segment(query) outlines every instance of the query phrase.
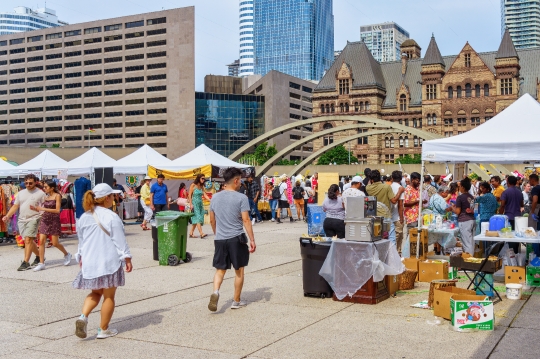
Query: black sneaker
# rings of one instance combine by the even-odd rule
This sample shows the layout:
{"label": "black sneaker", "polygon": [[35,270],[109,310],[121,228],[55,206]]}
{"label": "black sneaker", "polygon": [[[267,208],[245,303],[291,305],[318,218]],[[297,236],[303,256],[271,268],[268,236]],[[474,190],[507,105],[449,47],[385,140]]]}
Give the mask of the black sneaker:
{"label": "black sneaker", "polygon": [[20,266],[17,270],[18,271],[25,271],[31,269],[31,267],[29,263],[25,261],[23,261]]}
{"label": "black sneaker", "polygon": [[36,256],[35,259],[31,265],[31,267],[33,267],[37,266],[40,262],[40,257],[38,256]]}
{"label": "black sneaker", "polygon": [[294,220],[291,216],[290,218],[290,222],[293,223],[294,221]]}

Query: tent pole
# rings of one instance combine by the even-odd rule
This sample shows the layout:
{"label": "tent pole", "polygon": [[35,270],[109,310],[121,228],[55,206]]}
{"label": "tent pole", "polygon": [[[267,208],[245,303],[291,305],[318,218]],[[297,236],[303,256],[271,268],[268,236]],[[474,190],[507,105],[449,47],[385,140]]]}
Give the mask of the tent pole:
{"label": "tent pole", "polygon": [[421,167],[421,176],[420,180],[419,197],[419,212],[418,216],[417,235],[417,241],[416,256],[417,260],[419,258],[420,238],[421,238],[422,220],[423,198],[422,199],[423,185],[423,176],[425,169],[425,164],[424,160],[422,160]]}

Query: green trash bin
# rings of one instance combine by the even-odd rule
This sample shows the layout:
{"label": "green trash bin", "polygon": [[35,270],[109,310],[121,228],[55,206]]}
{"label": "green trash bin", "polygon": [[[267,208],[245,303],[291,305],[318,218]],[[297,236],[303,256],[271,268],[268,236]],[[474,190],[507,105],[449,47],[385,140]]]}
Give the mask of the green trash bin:
{"label": "green trash bin", "polygon": [[155,217],[158,233],[158,249],[159,265],[178,265],[182,259],[186,263],[191,261],[192,257],[190,253],[186,251],[187,239],[188,219],[194,215],[192,213],[188,213],[176,211],[164,211],[156,213]]}

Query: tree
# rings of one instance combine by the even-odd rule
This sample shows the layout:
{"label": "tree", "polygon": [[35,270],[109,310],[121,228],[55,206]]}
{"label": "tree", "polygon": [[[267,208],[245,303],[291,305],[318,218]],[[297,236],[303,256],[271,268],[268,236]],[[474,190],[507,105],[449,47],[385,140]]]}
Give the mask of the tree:
{"label": "tree", "polygon": [[405,164],[421,164],[421,155],[419,154],[415,154],[413,155],[407,155],[403,157],[396,159],[395,162],[397,165],[398,163]]}
{"label": "tree", "polygon": [[281,159],[280,161],[275,164],[278,165],[286,165],[290,166],[299,164],[300,162],[300,160],[295,160]]}
{"label": "tree", "polygon": [[[322,165],[335,164],[339,165],[353,163],[359,162],[357,158],[353,156],[352,152],[346,150],[343,145],[339,145],[328,151],[320,157],[317,162],[317,165]],[[349,154],[350,156],[350,162],[349,159]]]}
{"label": "tree", "polygon": [[253,154],[246,154],[240,158],[239,162],[246,164],[258,166],[262,165],[266,162],[278,152],[275,146],[275,144],[269,147],[267,141],[258,145],[255,150]]}
{"label": "tree", "polygon": [[52,144],[52,148],[60,148],[60,144]]}

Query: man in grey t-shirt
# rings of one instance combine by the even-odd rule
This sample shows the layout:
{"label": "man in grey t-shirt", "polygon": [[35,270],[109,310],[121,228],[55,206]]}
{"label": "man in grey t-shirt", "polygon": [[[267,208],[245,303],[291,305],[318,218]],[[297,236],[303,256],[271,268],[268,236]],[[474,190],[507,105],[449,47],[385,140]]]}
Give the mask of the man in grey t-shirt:
{"label": "man in grey t-shirt", "polygon": [[[256,246],[249,212],[250,208],[248,198],[244,195],[237,192],[241,184],[241,170],[234,168],[228,168],[223,175],[225,186],[224,190],[214,195],[210,204],[210,221],[215,237],[214,241],[215,249],[213,265],[216,269],[214,280],[214,293],[212,293],[208,307],[210,311],[216,312],[219,298],[219,290],[227,270],[233,266],[235,270],[234,297],[231,309],[239,309],[247,304],[240,298],[244,280],[244,267],[248,265],[249,259],[249,254],[255,252]],[[249,237],[249,246],[244,230],[244,226]]]}

